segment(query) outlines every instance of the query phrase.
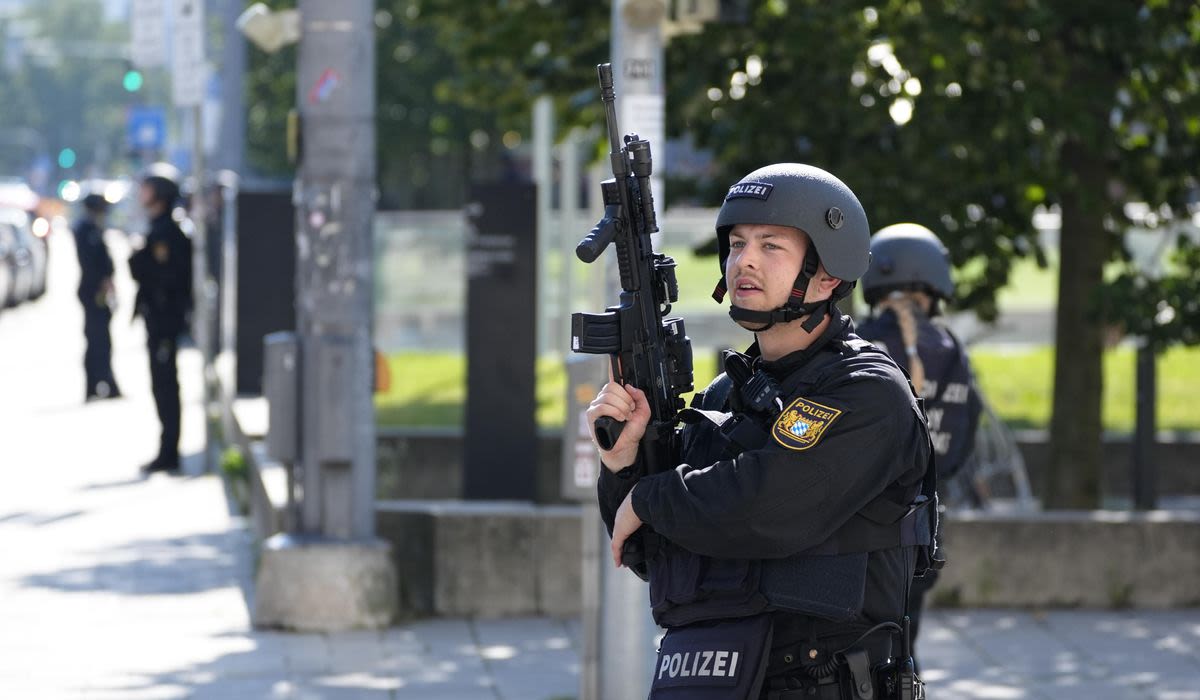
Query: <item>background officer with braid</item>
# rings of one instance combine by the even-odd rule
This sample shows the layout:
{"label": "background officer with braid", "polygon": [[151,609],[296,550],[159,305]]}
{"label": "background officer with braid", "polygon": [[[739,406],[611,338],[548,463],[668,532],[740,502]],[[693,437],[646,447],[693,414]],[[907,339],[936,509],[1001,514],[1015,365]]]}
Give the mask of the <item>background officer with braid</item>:
{"label": "background officer with braid", "polygon": [[921,409],[907,379],[891,358],[854,334],[852,321],[836,307],[868,268],[870,230],[861,204],[847,186],[824,170],[801,164],[777,164],[754,171],[730,188],[716,221],[722,277],[714,296],[719,301],[731,291],[730,317],[757,337],[745,354],[726,352],[723,372],[684,412],[678,468],[647,475],[636,453],[649,413],[641,391],[609,382],[588,409],[590,421],[605,416],[627,423],[617,443],[600,454],[604,465],[598,485],[601,512],[611,532],[613,561],[621,566],[627,539],[640,540],[645,552],[652,610],[657,623],[667,628],[655,667],[650,698],[919,698],[920,687],[903,659],[902,622],[914,569],[930,567],[935,520],[932,448]]}
{"label": "background officer with braid", "polygon": [[[872,308],[872,316],[859,327],[859,335],[893,356],[897,363],[907,371],[918,394],[925,400],[929,428],[935,451],[939,493],[949,505],[981,505],[964,467],[972,453],[982,405],[964,345],[938,320],[942,304],[953,300],[954,292],[947,249],[933,232],[918,224],[906,223],[885,227],[871,239],[872,263],[862,280],[864,298]],[[915,581],[909,605],[914,643],[917,635],[924,597],[936,581],[936,571]]]}

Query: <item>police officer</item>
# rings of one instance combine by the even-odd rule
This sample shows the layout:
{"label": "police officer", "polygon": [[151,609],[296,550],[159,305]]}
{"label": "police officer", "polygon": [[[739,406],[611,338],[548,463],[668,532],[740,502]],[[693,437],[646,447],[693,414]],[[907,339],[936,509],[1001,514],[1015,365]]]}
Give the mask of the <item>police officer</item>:
{"label": "police officer", "polygon": [[716,222],[722,278],[714,295],[719,301],[731,292],[730,317],[756,337],[746,354],[726,352],[723,372],[683,413],[679,467],[647,475],[638,458],[638,444],[650,416],[644,393],[634,387],[607,383],[588,410],[589,420],[607,416],[627,423],[612,451],[601,451],[600,508],[611,534],[614,563],[633,566],[627,541],[641,542],[655,620],[666,629],[652,681],[651,698],[768,698],[772,700],[912,697],[921,690],[907,657],[903,632],[906,601],[914,570],[931,566],[934,516],[930,441],[919,404],[904,374],[887,355],[856,336],[851,319],[836,308],[868,267],[870,232],[864,210],[852,191],[832,174],[808,165],[784,163],[755,170],[729,189]]}
{"label": "police officer", "polygon": [[90,194],[83,198],[84,214],[72,229],[81,272],[77,293],[84,310],[84,332],[86,343],[84,362],[86,380],[85,400],[116,398],[121,395],[111,368],[111,339],[109,327],[112,316],[111,301],[113,290],[113,262],[103,239],[109,204],[102,195]]}
{"label": "police officer", "polygon": [[179,468],[179,447],[181,411],[176,360],[179,336],[187,331],[187,317],[192,308],[192,245],[171,216],[179,194],[179,188],[172,174],[162,169],[153,169],[142,181],[139,196],[150,223],[144,246],[130,257],[130,269],[139,286],[135,303],[135,314],[143,317],[146,326],[153,394],[162,428],[159,453],[154,460],[141,469],[147,473],[156,471],[177,472]]}
{"label": "police officer", "polygon": [[[943,304],[953,300],[954,292],[947,249],[933,232],[919,224],[905,223],[885,227],[871,239],[872,262],[862,281],[864,298],[872,308],[872,316],[859,329],[859,334],[890,354],[909,373],[917,393],[925,399],[929,428],[936,455],[937,478],[942,494],[949,494],[947,504],[979,506],[980,502],[963,468],[971,455],[982,406],[966,352],[958,339],[939,320]],[[917,633],[925,595],[936,581],[936,571],[915,581],[909,605],[914,641]]]}

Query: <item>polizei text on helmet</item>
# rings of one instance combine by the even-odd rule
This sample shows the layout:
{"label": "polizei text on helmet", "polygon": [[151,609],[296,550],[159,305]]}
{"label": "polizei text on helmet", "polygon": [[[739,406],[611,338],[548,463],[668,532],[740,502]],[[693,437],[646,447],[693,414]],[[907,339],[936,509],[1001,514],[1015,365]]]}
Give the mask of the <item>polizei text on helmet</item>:
{"label": "polizei text on helmet", "polygon": [[740,182],[733,185],[729,190],[725,199],[727,200],[739,198],[753,198],[763,200],[767,200],[774,186],[772,183],[748,182]]}

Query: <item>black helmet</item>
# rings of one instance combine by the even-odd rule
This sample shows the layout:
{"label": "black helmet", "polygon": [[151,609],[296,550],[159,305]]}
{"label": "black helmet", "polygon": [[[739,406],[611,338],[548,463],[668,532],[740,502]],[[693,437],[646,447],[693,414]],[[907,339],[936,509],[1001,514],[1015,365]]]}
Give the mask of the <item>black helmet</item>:
{"label": "black helmet", "polygon": [[[868,268],[870,259],[870,229],[864,209],[854,193],[840,180],[822,169],[798,163],[780,163],[761,168],[747,175],[731,187],[719,212],[716,225],[721,279],[713,296],[720,302],[726,293],[724,271],[730,248],[729,233],[736,224],[766,224],[788,226],[802,230],[811,241],[793,290],[792,299],[782,307],[771,312],[753,311],[731,305],[730,314],[735,320],[766,324],[760,330],[765,330],[778,322],[787,322],[807,315],[811,316],[803,326],[810,331],[820,323],[836,301],[848,295],[857,281]],[[828,300],[806,303],[802,302],[810,280],[816,272],[820,263],[830,275],[843,281]]]}
{"label": "black helmet", "polygon": [[99,194],[93,193],[85,196],[82,200],[82,205],[87,211],[97,213],[104,213],[109,210],[110,204],[106,198]]}
{"label": "black helmet", "polygon": [[948,251],[938,237],[924,226],[912,223],[902,223],[886,227],[875,234],[871,241],[872,264],[862,279],[864,298],[869,305],[874,305],[893,291],[923,291],[936,299],[947,300],[954,298],[954,285],[951,277]]}
{"label": "black helmet", "polygon": [[173,207],[180,196],[180,188],[179,184],[180,176],[179,171],[173,166],[168,163],[159,162],[148,166],[142,178],[142,183],[150,187],[154,194],[155,199],[166,204],[168,208]]}

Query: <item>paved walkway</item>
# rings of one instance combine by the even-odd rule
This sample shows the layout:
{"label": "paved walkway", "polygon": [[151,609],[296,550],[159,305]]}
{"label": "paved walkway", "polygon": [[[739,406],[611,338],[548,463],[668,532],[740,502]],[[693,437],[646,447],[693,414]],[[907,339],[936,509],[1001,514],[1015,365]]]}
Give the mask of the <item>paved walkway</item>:
{"label": "paved walkway", "polygon": [[[187,352],[181,360],[185,399],[185,476],[140,478],[136,468],[155,454],[156,428],[140,328],[128,324],[129,281],[120,280],[122,307],[114,324],[118,379],[128,399],[82,405],[82,317],[73,296],[75,255],[66,236],[54,240],[51,293],[39,302],[0,314],[0,620],[0,700],[83,698],[126,700],[167,698],[551,700],[576,697],[580,644],[578,623],[541,618],[491,621],[447,620],[414,622],[382,632],[304,635],[252,631],[247,613],[253,562],[248,531],[229,511],[220,479],[200,473],[196,455],[201,428],[197,403],[197,357]],[[930,616],[921,645],[933,698],[1200,700],[1200,610],[1145,613],[945,611]]]}

